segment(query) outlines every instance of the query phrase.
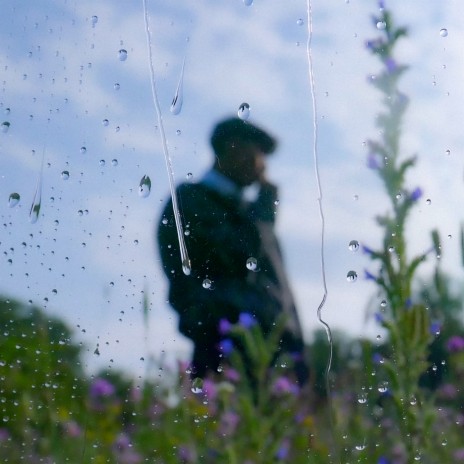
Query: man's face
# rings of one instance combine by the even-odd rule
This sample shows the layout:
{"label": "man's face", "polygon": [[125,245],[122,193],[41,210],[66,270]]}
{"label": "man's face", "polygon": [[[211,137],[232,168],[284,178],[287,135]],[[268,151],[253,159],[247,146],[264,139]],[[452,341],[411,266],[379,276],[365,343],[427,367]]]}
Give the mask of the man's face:
{"label": "man's face", "polygon": [[257,181],[264,175],[265,167],[265,155],[258,146],[252,143],[238,142],[233,144],[223,160],[220,161],[220,165],[223,172],[226,175],[238,185],[243,187],[248,186]]}

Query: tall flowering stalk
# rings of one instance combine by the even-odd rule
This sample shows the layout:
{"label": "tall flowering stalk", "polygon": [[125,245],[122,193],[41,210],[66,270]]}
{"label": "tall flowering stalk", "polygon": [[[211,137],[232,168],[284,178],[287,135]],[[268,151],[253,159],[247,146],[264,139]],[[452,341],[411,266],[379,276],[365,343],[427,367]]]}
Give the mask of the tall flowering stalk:
{"label": "tall flowering stalk", "polygon": [[416,163],[416,156],[405,158],[400,155],[400,140],[402,119],[409,103],[408,97],[398,89],[398,82],[408,67],[395,61],[393,52],[399,39],[407,35],[407,28],[395,26],[390,13],[381,1],[379,15],[374,17],[373,22],[379,33],[378,37],[366,43],[367,49],[382,62],[381,71],[376,75],[370,76],[369,80],[383,95],[383,108],[377,118],[380,137],[376,140],[369,140],[367,145],[369,150],[367,164],[382,180],[391,205],[390,211],[376,218],[384,232],[381,247],[375,250],[364,245],[363,251],[381,266],[376,274],[366,270],[365,277],[380,287],[383,299],[377,319],[389,335],[390,353],[383,363],[389,382],[389,392],[393,401],[401,437],[407,456],[406,462],[414,462],[427,452],[428,435],[433,419],[432,409],[426,406],[426,400],[419,386],[419,378],[427,368],[428,347],[439,328],[433,328],[427,308],[422,302],[414,301],[412,294],[413,281],[418,267],[433,250],[438,255],[440,251],[438,232],[432,232],[433,248],[413,258],[408,257],[405,229],[408,216],[423,194],[419,186],[407,187],[405,178],[406,174]]}

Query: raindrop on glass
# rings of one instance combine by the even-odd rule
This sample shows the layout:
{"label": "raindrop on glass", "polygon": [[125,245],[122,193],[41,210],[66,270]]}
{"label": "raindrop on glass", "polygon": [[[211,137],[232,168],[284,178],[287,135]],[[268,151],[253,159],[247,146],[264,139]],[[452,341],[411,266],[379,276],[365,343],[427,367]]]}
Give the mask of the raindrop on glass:
{"label": "raindrop on glass", "polygon": [[448,148],[445,152],[445,154],[449,156],[451,152]]}
{"label": "raindrop on glass", "polygon": [[211,280],[206,278],[204,279],[202,284],[203,288],[208,289],[210,289],[212,284]]}
{"label": "raindrop on glass", "polygon": [[118,165],[118,161],[117,159],[113,159],[111,162],[112,166],[116,166]]}
{"label": "raindrop on glass", "polygon": [[191,390],[194,394],[199,394],[203,392],[203,379],[199,378],[195,378],[194,380],[193,378]]}
{"label": "raindrop on glass", "polygon": [[363,404],[367,403],[367,394],[363,393],[364,394],[359,395],[358,399],[358,403]]}
{"label": "raindrop on glass", "polygon": [[296,22],[296,23],[298,26],[302,26],[304,23],[303,19],[299,18]]}
{"label": "raindrop on glass", "polygon": [[105,160],[103,159],[99,161],[99,165],[102,167],[105,166]]}
{"label": "raindrop on glass", "polygon": [[384,393],[388,391],[388,382],[384,381],[386,382],[382,382],[378,387],[378,390],[380,393]]}
{"label": "raindrop on glass", "polygon": [[118,53],[119,60],[122,61],[126,61],[128,53],[127,52],[125,49],[120,49]]}
{"label": "raindrop on glass", "polygon": [[20,195],[17,193],[11,193],[9,196],[8,204],[10,208],[14,207],[15,206],[19,203],[20,199]]}
{"label": "raindrop on glass", "polygon": [[357,279],[357,273],[354,271],[349,271],[347,274],[346,278],[348,282],[355,282]]}
{"label": "raindrop on glass", "polygon": [[350,251],[357,251],[359,248],[359,242],[356,240],[351,240],[349,243],[348,247]]}
{"label": "raindrop on glass", "polygon": [[376,26],[378,30],[384,30],[386,27],[386,22],[382,21],[378,21],[380,22],[377,22]]}
{"label": "raindrop on glass", "polygon": [[85,146],[82,146],[80,149],[81,154],[85,154],[87,150]]}
{"label": "raindrop on glass", "polygon": [[426,202],[427,205],[430,205],[431,203],[431,199],[427,199]]}
{"label": "raindrop on glass", "polygon": [[178,115],[181,111],[183,103],[183,83],[185,64],[185,57],[182,66],[181,72],[176,90],[176,91],[171,104],[170,111],[173,115]]}
{"label": "raindrop on glass", "polygon": [[238,117],[243,120],[247,120],[249,118],[250,114],[250,105],[247,103],[243,103],[239,106],[238,113]]}
{"label": "raindrop on glass", "polygon": [[103,126],[105,126],[105,127],[109,125],[109,121],[108,119],[104,119],[102,122]]}
{"label": "raindrop on glass", "polygon": [[1,129],[3,133],[7,133],[10,127],[10,123],[7,121],[6,121],[1,124]]}
{"label": "raindrop on glass", "polygon": [[253,0],[243,0],[243,2],[245,5],[246,6],[251,6],[253,4]]}
{"label": "raindrop on glass", "polygon": [[98,20],[98,16],[94,15],[91,19],[92,27],[95,27],[96,23],[97,25]]}
{"label": "raindrop on glass", "polygon": [[120,89],[120,85],[119,83],[115,83],[113,87],[114,87],[114,90],[118,90]]}
{"label": "raindrop on glass", "polygon": [[447,37],[448,35],[448,30],[445,28],[441,28],[443,29],[440,29],[439,33],[441,37]]}
{"label": "raindrop on glass", "polygon": [[139,186],[138,192],[140,197],[144,198],[148,197],[151,191],[151,180],[149,176],[145,175],[144,175],[140,181]]}
{"label": "raindrop on glass", "polygon": [[252,271],[256,271],[258,266],[257,263],[257,259],[253,257],[251,257],[247,259],[246,264],[247,269],[251,270]]}
{"label": "raindrop on glass", "polygon": [[67,180],[68,180],[70,175],[69,172],[70,171],[65,171],[67,170],[63,171],[62,171],[61,175],[62,179]]}
{"label": "raindrop on glass", "polygon": [[385,308],[387,304],[386,300],[382,300],[380,304],[381,307],[384,308]]}
{"label": "raindrop on glass", "polygon": [[193,177],[193,175],[190,171],[188,174],[187,172],[186,178],[187,180],[191,180]]}

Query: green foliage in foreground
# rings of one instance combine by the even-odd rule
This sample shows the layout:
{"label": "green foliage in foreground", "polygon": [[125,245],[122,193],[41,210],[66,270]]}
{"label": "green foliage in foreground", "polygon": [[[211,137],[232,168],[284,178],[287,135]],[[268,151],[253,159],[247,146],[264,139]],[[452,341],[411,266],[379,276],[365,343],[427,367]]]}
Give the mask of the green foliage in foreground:
{"label": "green foliage in foreground", "polygon": [[[273,367],[269,367],[274,352],[278,352],[279,325],[268,339],[264,339],[257,325],[245,326],[238,324],[231,327],[231,335],[243,345],[249,362],[246,367],[237,349],[232,351],[217,374],[204,380],[191,379],[187,365],[174,371],[166,366],[162,383],[155,382],[151,377],[135,382],[111,370],[88,379],[79,367],[79,349],[72,343],[70,330],[61,322],[47,317],[38,309],[11,302],[1,302],[0,310],[3,333],[0,345],[0,462],[143,463],[235,463],[239,464],[363,462],[368,463],[409,463],[391,389],[380,357],[389,347],[376,345],[367,340],[347,340],[335,335],[335,356],[332,399],[335,424],[331,424],[325,393],[322,389],[324,365],[320,360],[324,332],[317,333],[308,348],[310,363],[313,367],[310,384],[301,388],[294,379],[291,357],[280,356]],[[433,432],[427,437],[434,455],[421,454],[421,462],[460,462],[464,425],[462,384],[464,380],[464,337],[452,334],[445,342],[447,370],[444,380],[436,390],[421,389],[421,396],[434,410]]]}

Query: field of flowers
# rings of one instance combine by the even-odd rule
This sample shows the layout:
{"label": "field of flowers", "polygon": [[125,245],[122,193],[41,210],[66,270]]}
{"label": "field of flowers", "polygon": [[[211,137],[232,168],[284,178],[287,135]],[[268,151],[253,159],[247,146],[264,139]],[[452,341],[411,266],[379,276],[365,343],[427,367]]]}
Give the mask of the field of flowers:
{"label": "field of flowers", "polygon": [[[0,300],[0,462],[55,463],[229,463],[233,464],[306,463],[432,464],[464,462],[464,334],[461,299],[451,293],[449,281],[437,262],[434,276],[416,292],[417,270],[423,261],[436,259],[441,252],[439,232],[432,231],[430,249],[415,257],[408,256],[406,230],[407,217],[423,193],[419,186],[407,187],[404,175],[415,166],[417,159],[400,157],[401,120],[409,102],[397,85],[407,67],[395,61],[394,46],[408,31],[395,25],[390,12],[385,7],[373,21],[378,36],[366,44],[369,51],[382,62],[382,70],[371,82],[383,95],[384,106],[377,119],[381,139],[368,142],[368,166],[382,181],[392,209],[376,219],[384,237],[379,246],[359,245],[372,261],[374,270],[364,272],[380,295],[376,319],[387,335],[380,340],[349,339],[337,333],[333,334],[333,360],[328,380],[325,372],[329,351],[325,331],[316,332],[306,350],[311,373],[308,385],[297,385],[293,369],[295,360],[279,353],[279,340],[284,321],[279,321],[266,339],[250,314],[244,314],[235,326],[222,321],[227,341],[220,371],[205,379],[194,378],[185,364],[173,370],[159,364],[143,378],[133,379],[112,369],[90,377],[82,369],[80,347],[73,342],[71,331],[64,323],[45,314],[42,310],[4,298]],[[246,353],[247,364],[235,347],[238,341]]]}

